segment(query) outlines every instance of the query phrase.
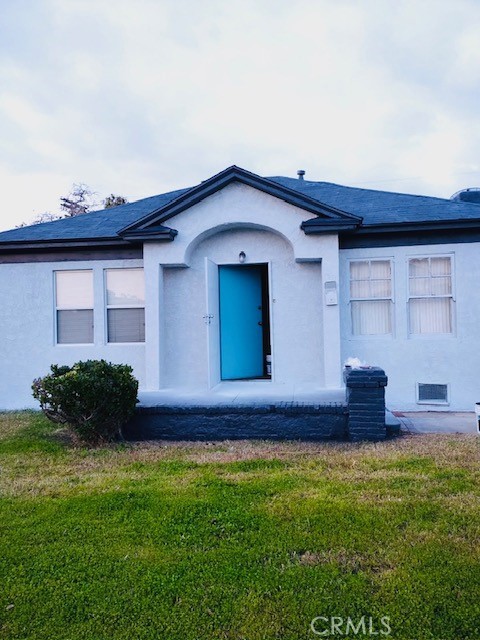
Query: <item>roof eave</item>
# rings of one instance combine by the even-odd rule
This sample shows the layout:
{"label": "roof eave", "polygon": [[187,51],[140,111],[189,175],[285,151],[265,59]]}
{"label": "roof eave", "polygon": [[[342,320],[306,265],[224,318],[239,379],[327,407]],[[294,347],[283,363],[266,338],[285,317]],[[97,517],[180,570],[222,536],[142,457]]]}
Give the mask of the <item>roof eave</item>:
{"label": "roof eave", "polygon": [[480,227],[480,219],[466,219],[444,220],[394,223],[363,225],[356,230],[357,234],[384,233],[393,233],[413,231],[424,231],[456,229],[474,229]]}

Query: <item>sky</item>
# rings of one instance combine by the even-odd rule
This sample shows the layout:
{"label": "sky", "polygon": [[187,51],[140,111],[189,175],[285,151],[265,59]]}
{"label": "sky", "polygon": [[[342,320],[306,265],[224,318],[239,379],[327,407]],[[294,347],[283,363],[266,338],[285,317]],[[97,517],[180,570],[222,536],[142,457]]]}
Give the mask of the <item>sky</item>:
{"label": "sky", "polygon": [[263,176],[296,176],[297,169],[306,169],[306,179],[332,182],[360,187],[448,197],[461,188],[480,185],[480,0],[0,0],[0,230],[11,228],[44,212],[59,213],[59,198],[69,192],[73,183],[86,183],[100,199],[113,192],[133,200],[197,184],[234,163]]}

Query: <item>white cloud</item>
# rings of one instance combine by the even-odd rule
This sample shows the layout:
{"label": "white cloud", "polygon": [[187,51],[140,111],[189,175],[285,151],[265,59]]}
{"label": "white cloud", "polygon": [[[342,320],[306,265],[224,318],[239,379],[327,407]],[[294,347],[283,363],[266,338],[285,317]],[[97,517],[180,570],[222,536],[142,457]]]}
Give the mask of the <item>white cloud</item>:
{"label": "white cloud", "polygon": [[83,181],[103,194],[113,191],[133,199],[196,183],[234,162],[264,175],[294,174],[298,167],[306,168],[308,178],[448,196],[460,187],[480,182],[476,177],[480,129],[477,123],[480,63],[477,40],[480,23],[480,5],[473,0],[379,3],[373,0],[299,0],[294,3],[283,0],[203,0],[136,0],[95,0],[45,0],[37,5],[11,3],[0,30],[0,85],[3,93],[0,108],[0,160],[4,206],[0,227],[7,228],[53,206],[74,182]]}

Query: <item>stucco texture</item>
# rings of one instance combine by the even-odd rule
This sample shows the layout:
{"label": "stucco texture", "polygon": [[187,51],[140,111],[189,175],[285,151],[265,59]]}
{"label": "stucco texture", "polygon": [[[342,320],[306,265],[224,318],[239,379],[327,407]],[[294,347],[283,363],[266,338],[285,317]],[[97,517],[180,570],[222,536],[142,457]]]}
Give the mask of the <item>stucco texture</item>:
{"label": "stucco texture", "polygon": [[216,233],[198,244],[191,255],[189,268],[176,268],[164,269],[164,303],[166,312],[165,331],[166,344],[165,371],[166,386],[208,386],[207,361],[207,333],[212,328],[204,322],[206,291],[206,278],[205,261],[206,257],[216,264],[238,264],[238,255],[242,250],[248,258],[245,264],[268,263],[271,289],[270,296],[271,335],[274,376],[275,382],[286,383],[316,382],[322,387],[324,382],[323,361],[321,269],[320,263],[295,263],[292,246],[281,236],[270,231],[242,229],[231,229]]}

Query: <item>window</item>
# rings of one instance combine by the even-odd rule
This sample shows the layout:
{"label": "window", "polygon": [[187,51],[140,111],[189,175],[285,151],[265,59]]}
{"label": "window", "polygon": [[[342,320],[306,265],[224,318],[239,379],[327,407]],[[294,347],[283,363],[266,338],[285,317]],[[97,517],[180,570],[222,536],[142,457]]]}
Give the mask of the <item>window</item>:
{"label": "window", "polygon": [[109,343],[128,342],[145,342],[145,297],[144,274],[143,269],[106,269],[107,330]]}
{"label": "window", "polygon": [[61,344],[78,344],[93,343],[94,339],[93,326],[93,274],[91,270],[80,270],[76,271],[55,271],[56,326],[56,343]]}
{"label": "window", "polygon": [[435,257],[413,258],[409,260],[409,323],[410,333],[418,335],[433,334],[449,334],[453,332],[453,318],[452,261],[448,255],[441,257]]}
{"label": "window", "polygon": [[353,335],[387,335],[392,333],[392,301],[391,260],[366,260],[350,262],[350,293],[352,328]]}

